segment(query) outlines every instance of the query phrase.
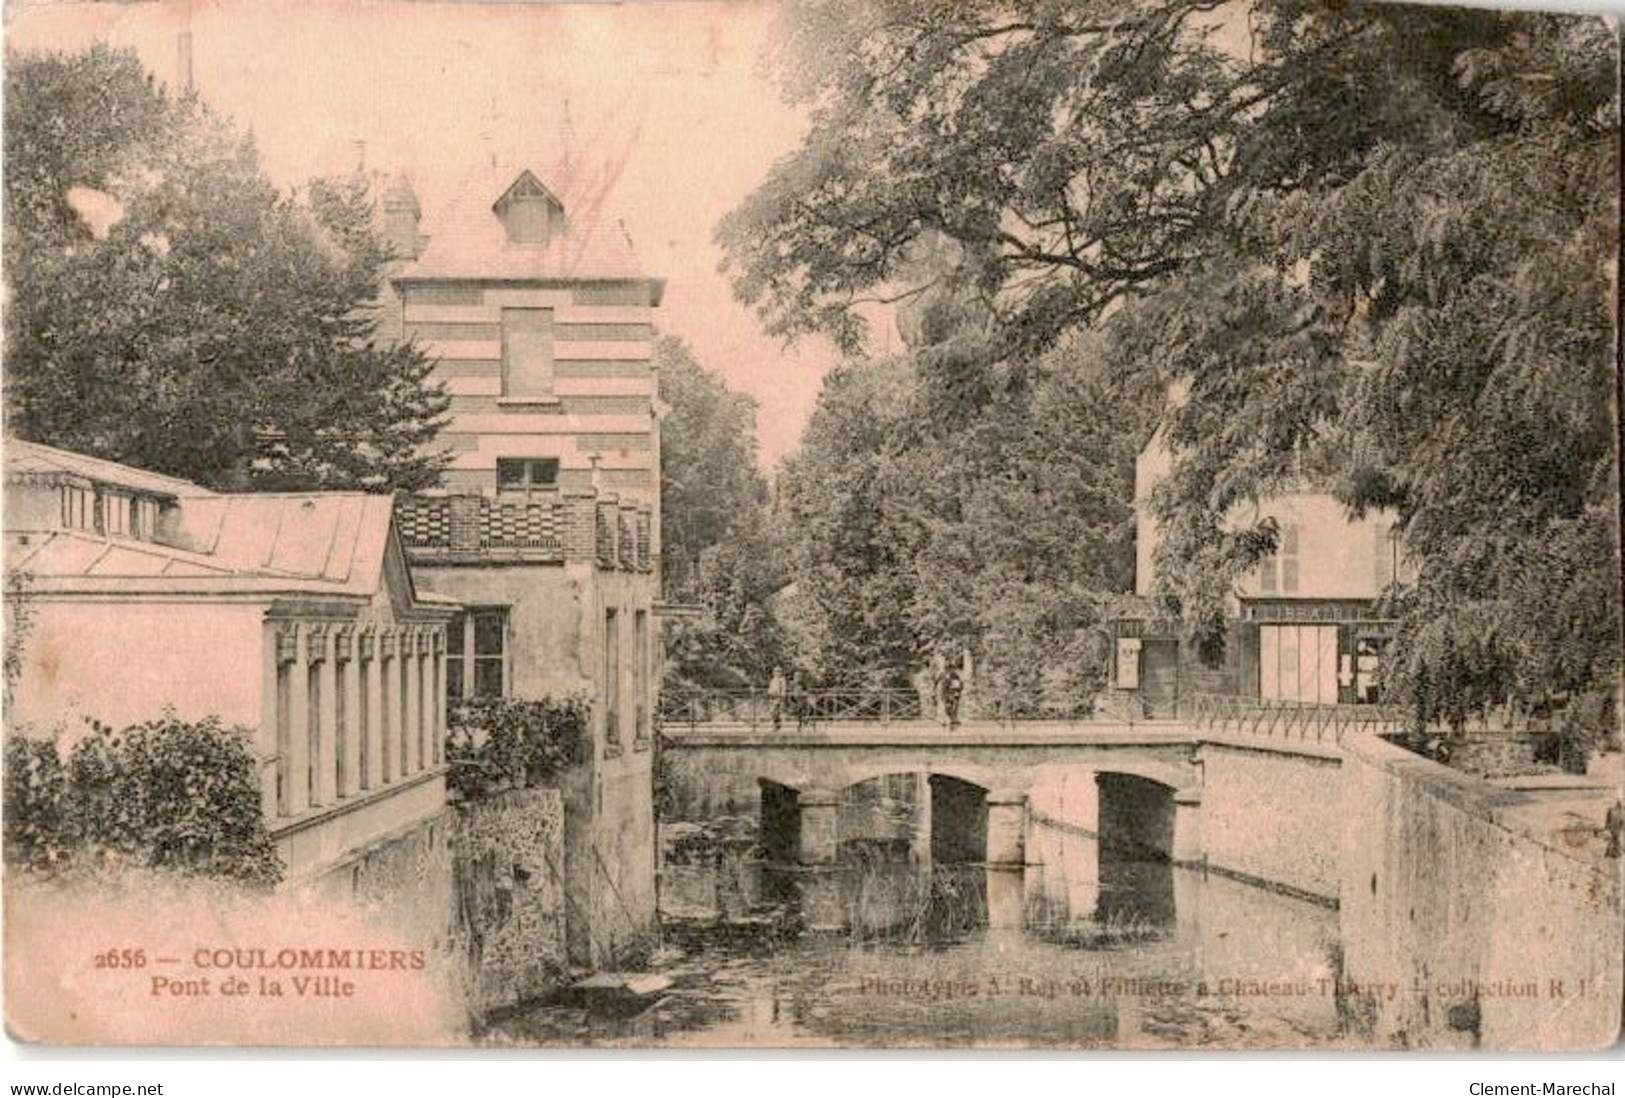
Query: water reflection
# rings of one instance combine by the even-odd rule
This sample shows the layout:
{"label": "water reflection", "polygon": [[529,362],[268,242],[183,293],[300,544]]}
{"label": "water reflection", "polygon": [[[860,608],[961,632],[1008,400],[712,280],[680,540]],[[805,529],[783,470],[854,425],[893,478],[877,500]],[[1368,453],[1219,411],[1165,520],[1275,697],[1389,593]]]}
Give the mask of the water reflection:
{"label": "water reflection", "polygon": [[1093,1046],[1144,1047],[1329,1045],[1340,1042],[1335,1002],[1321,982],[1330,980],[1336,939],[1335,912],[1216,876],[1102,851],[1088,830],[1035,823],[1029,828],[1026,868],[994,868],[972,863],[921,864],[918,843],[860,843],[843,847],[841,863],[809,869],[765,860],[753,843],[733,842],[690,864],[667,864],[661,881],[666,940],[682,954],[661,966],[675,983],[668,994],[635,1018],[606,1019],[555,1006],[541,1006],[506,1019],[487,1039],[527,1043]]}
{"label": "water reflection", "polygon": [[1109,850],[1103,856],[1097,839],[1081,830],[1036,823],[1030,829],[1026,867],[988,866],[978,862],[923,862],[907,839],[853,839],[842,843],[836,864],[811,868],[766,859],[752,844],[725,844],[708,861],[668,864],[662,878],[662,911],[675,918],[737,920],[778,908],[815,930],[846,930],[855,939],[893,938],[938,944],[958,940],[973,930],[1024,928],[1043,934],[1088,925],[1135,928],[1143,934],[1161,928],[1171,933],[1182,907],[1175,899],[1175,870],[1168,862]]}

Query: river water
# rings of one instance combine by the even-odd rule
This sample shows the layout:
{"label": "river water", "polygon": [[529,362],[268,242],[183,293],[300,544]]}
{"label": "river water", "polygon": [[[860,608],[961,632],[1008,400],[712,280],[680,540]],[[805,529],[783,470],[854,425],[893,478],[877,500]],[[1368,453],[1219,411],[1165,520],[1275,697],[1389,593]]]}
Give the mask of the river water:
{"label": "river water", "polygon": [[758,846],[741,843],[697,864],[667,865],[661,877],[664,947],[651,968],[671,985],[647,998],[586,1002],[565,998],[509,1013],[482,1036],[487,1043],[700,1046],[993,1046],[1090,1048],[1325,1047],[1343,1043],[1333,988],[1338,964],[1336,911],[1233,880],[1134,856],[1113,856],[1087,831],[1035,819],[1029,830],[1024,870],[957,864],[922,866],[883,844],[847,847],[838,866],[816,869],[771,866],[760,860]]}

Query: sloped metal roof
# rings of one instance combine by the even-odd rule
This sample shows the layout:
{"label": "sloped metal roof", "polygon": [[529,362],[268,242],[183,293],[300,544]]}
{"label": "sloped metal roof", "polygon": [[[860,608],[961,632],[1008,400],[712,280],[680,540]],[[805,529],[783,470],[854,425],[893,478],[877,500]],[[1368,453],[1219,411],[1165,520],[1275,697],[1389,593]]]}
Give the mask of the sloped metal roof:
{"label": "sloped metal roof", "polygon": [[3,457],[5,475],[51,473],[64,473],[117,486],[167,497],[213,495],[210,490],[192,482],[111,461],[18,439],[7,438],[4,442]]}
{"label": "sloped metal roof", "polygon": [[[8,568],[27,574],[30,592],[111,595],[161,594],[271,596],[288,594],[368,598],[380,591],[390,543],[393,498],[352,492],[293,494],[215,495],[182,500],[178,525],[166,528],[164,543],[103,536],[84,530],[55,530],[7,533]],[[455,601],[413,590],[415,602],[454,605]]]}

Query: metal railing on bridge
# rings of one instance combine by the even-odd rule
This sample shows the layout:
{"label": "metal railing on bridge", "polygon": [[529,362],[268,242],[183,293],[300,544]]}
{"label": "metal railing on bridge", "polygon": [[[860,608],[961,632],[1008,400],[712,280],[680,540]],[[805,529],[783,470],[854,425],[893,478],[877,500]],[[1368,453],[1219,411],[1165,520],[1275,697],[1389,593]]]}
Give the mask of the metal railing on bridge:
{"label": "metal railing on bridge", "polygon": [[763,692],[744,690],[712,690],[676,693],[663,692],[659,703],[662,727],[727,724],[742,725],[755,729],[779,727],[793,729],[838,722],[870,723],[880,725],[918,721],[927,715],[917,692],[909,690],[818,690],[789,695],[777,702]]}
{"label": "metal railing on bridge", "polygon": [[[830,724],[849,723],[883,726],[925,723],[948,724],[941,701],[909,688],[811,690],[790,694],[777,704],[764,692],[748,690],[663,691],[659,704],[662,727],[732,726],[753,729],[813,730]],[[1000,725],[1105,723],[1132,724],[1177,718],[1172,707],[1155,708],[1109,704],[1103,695],[1015,707],[979,700],[961,705],[956,722]]]}
{"label": "metal railing on bridge", "polygon": [[[1137,725],[1154,722],[1180,721],[1196,727],[1247,736],[1335,743],[1351,731],[1396,732],[1406,728],[1406,712],[1399,707],[1376,704],[1330,704],[1196,692],[1159,705],[1118,692],[1101,694],[1069,704],[1053,703],[1015,708],[986,703],[969,706],[960,714],[961,720],[1002,725],[1085,724]],[[877,727],[925,722],[946,723],[936,700],[913,690],[896,689],[846,690],[794,692],[780,701],[754,690],[664,691],[659,710],[662,727],[670,729],[720,726],[760,730],[808,731],[836,723],[865,724]]]}
{"label": "metal railing on bridge", "polygon": [[1399,707],[1380,704],[1336,704],[1203,693],[1195,693],[1179,699],[1179,716],[1195,726],[1245,735],[1336,743],[1348,732],[1398,732],[1406,726],[1406,712]]}

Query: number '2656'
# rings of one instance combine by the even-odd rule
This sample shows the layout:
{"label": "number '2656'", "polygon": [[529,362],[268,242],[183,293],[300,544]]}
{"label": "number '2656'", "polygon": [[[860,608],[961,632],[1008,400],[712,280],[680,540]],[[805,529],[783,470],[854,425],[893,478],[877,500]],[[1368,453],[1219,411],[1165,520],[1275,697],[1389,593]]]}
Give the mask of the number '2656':
{"label": "number '2656'", "polygon": [[129,969],[146,967],[147,961],[144,949],[111,949],[94,955],[93,967],[99,969]]}

